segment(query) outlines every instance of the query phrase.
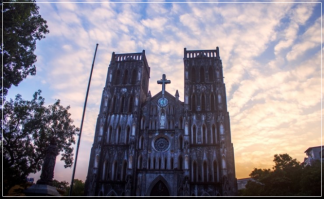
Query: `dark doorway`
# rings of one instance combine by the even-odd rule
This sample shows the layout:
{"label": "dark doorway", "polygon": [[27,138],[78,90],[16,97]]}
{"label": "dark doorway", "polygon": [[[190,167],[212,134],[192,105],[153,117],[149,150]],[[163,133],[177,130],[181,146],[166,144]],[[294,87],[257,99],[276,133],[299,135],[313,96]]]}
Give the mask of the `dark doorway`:
{"label": "dark doorway", "polygon": [[154,196],[168,196],[170,195],[168,190],[165,184],[160,180],[154,185],[154,186],[151,191],[151,194],[149,195]]}

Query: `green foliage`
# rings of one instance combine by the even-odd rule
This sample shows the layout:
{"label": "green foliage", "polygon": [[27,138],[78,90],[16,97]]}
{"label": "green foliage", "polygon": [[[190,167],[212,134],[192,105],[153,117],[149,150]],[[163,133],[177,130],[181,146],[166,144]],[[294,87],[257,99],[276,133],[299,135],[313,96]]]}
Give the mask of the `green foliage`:
{"label": "green foliage", "polygon": [[6,96],[9,88],[13,85],[17,86],[21,81],[29,75],[36,75],[36,68],[34,64],[37,60],[34,52],[36,48],[36,41],[45,38],[45,34],[49,33],[48,27],[45,20],[39,14],[38,7],[35,2],[35,0],[21,0],[18,2],[30,2],[28,3],[12,3],[17,1],[13,0],[7,0],[11,3],[1,3],[3,7],[3,30],[1,26],[1,31],[3,34],[3,42],[1,36],[1,43],[4,43],[1,47],[1,52],[3,52],[3,75],[2,79],[3,85],[0,92]]}
{"label": "green foliage", "polygon": [[32,100],[30,101],[23,100],[19,94],[16,97],[14,101],[11,99],[4,104],[3,109],[3,126],[1,126],[3,133],[3,169],[4,193],[10,189],[13,185],[24,183],[27,176],[31,173],[35,173],[41,170],[46,151],[46,148],[49,144],[51,139],[54,137],[62,157],[61,159],[65,162],[65,167],[71,167],[73,162],[73,149],[71,145],[75,143],[74,135],[79,129],[72,125],[73,122],[70,117],[69,106],[65,108],[60,105],[60,101],[58,100],[52,105],[45,107],[44,104],[44,99],[41,95],[41,90],[35,93]]}
{"label": "green foliage", "polygon": [[319,163],[306,167],[295,159],[294,159],[287,154],[281,154],[279,155],[275,154],[273,162],[274,160],[275,165],[272,170],[268,169],[259,169],[255,168],[250,175],[253,180],[249,180],[244,190],[240,190],[239,194],[242,196],[319,196],[321,189],[321,164]]}
{"label": "green foliage", "polygon": [[52,186],[63,190],[67,190],[69,187],[69,183],[65,181],[57,181],[55,178],[52,182]]}
{"label": "green foliage", "polygon": [[[75,196],[84,196],[85,183],[81,180],[77,179],[74,179],[73,182],[74,182],[73,187],[72,194],[70,195]],[[68,187],[68,191],[63,195],[68,196],[69,196],[69,192],[70,186]]]}

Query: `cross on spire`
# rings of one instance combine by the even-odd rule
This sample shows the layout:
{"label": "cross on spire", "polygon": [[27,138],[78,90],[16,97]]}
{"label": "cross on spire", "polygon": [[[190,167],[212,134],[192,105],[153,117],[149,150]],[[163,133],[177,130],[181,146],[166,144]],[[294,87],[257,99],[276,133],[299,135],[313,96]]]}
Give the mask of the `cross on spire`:
{"label": "cross on spire", "polygon": [[171,81],[166,79],[166,75],[164,73],[162,76],[162,79],[157,81],[158,84],[162,84],[162,97],[164,97],[165,88],[165,84],[170,84],[171,82]]}

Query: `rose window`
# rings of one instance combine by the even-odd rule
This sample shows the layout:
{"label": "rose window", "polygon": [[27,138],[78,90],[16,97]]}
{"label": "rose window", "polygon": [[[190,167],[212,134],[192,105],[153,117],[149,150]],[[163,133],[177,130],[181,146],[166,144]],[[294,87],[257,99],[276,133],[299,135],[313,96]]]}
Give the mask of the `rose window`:
{"label": "rose window", "polygon": [[167,149],[169,146],[169,142],[166,138],[162,137],[161,137],[157,139],[156,139],[154,144],[154,148],[158,151],[163,151],[167,150]]}

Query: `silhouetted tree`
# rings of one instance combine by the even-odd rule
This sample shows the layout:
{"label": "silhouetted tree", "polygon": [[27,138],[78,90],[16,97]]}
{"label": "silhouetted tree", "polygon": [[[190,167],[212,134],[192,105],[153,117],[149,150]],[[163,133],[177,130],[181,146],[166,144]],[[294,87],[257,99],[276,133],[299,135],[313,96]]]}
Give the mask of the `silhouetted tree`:
{"label": "silhouetted tree", "polygon": [[64,167],[71,167],[73,163],[73,149],[71,145],[75,143],[74,135],[79,129],[74,126],[68,111],[70,107],[69,106],[65,108],[60,105],[60,100],[57,100],[54,104],[47,107],[44,106],[45,99],[41,95],[41,90],[35,93],[32,100],[30,101],[23,100],[19,94],[16,97],[14,101],[11,99],[5,102],[3,108],[3,117],[1,129],[3,133],[3,183],[4,195],[13,185],[25,183],[26,177],[31,173],[35,173],[41,170],[46,151],[46,147],[49,145],[51,139],[54,137],[57,144],[58,149],[61,153],[62,159],[65,163]]}
{"label": "silhouetted tree", "polygon": [[3,95],[6,96],[9,88],[13,85],[17,86],[21,81],[29,75],[36,75],[36,68],[34,64],[37,60],[34,52],[36,48],[36,41],[45,38],[45,34],[49,33],[48,27],[45,20],[39,14],[39,7],[36,5],[35,0],[22,0],[18,1],[27,3],[18,3],[14,0],[7,0],[4,4],[2,0],[1,2],[3,18],[3,30],[1,26],[1,32],[3,33],[3,37],[1,37],[1,43],[4,43],[1,47],[1,52],[3,52],[3,73],[2,80],[3,84],[1,88],[0,93],[3,91]]}
{"label": "silhouetted tree", "polygon": [[287,154],[281,154],[279,155],[275,154],[273,162],[274,160],[275,165],[272,170],[268,169],[259,169],[255,168],[250,175],[253,180],[248,181],[248,182],[244,189],[238,193],[242,196],[307,196],[319,196],[321,189],[321,170],[320,165],[306,166],[291,157]]}

